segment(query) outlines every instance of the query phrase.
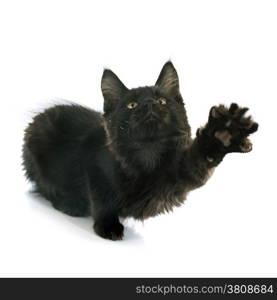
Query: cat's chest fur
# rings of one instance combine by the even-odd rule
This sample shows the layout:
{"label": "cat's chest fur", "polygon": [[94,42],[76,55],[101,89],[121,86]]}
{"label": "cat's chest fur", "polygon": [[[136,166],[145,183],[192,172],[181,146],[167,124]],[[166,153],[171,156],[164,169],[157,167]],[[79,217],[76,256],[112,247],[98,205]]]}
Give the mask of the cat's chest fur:
{"label": "cat's chest fur", "polygon": [[137,219],[144,219],[163,213],[171,211],[173,207],[180,206],[185,199],[186,191],[183,184],[178,179],[177,173],[164,171],[165,172],[148,175],[144,175],[143,177],[132,182],[126,182],[126,185],[123,185],[122,196],[122,203],[120,215],[124,217],[133,217]]}

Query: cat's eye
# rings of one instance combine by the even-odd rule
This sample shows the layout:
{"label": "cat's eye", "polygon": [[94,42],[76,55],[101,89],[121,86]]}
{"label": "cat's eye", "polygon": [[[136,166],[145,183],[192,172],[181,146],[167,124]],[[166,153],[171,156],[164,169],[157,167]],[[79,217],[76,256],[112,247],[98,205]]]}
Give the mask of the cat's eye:
{"label": "cat's eye", "polygon": [[156,102],[157,104],[166,105],[167,103],[166,99],[162,98],[159,98]]}
{"label": "cat's eye", "polygon": [[138,103],[136,102],[129,102],[127,106],[129,110],[130,109],[135,109],[133,108],[137,107]]}

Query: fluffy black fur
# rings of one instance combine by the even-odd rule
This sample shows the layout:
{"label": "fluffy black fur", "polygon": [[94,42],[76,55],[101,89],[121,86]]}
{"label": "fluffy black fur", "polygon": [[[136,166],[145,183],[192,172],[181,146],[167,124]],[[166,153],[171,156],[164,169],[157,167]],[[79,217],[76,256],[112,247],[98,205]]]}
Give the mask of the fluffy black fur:
{"label": "fluffy black fur", "polygon": [[246,108],[240,108],[237,104],[233,104],[228,108],[222,105],[211,108],[207,124],[197,131],[196,139],[192,139],[184,105],[179,89],[178,75],[172,63],[166,62],[154,86],[128,89],[111,70],[104,70],[101,86],[104,98],[104,115],[93,110],[77,105],[59,105],[52,107],[37,115],[25,131],[23,151],[23,162],[27,177],[35,183],[38,192],[50,201],[56,209],[72,216],[91,216],[95,219],[94,228],[95,232],[102,237],[114,240],[122,239],[124,228],[118,217],[133,217],[140,220],[169,211],[174,207],[182,204],[188,192],[203,185],[207,181],[213,170],[229,152],[247,152],[251,150],[251,143],[246,137],[257,130],[258,124],[252,121],[251,117],[245,117]]}

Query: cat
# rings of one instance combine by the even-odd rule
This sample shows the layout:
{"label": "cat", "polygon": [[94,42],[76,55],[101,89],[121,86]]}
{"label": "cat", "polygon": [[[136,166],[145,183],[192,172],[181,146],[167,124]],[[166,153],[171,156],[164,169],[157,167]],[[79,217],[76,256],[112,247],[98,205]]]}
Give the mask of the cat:
{"label": "cat", "polygon": [[168,60],[163,67],[154,86],[150,86],[128,89],[110,69],[104,69],[101,84],[104,101],[104,114],[76,104],[54,106],[35,116],[25,131],[23,150],[23,165],[28,179],[34,183],[37,191],[52,203],[53,207],[71,216],[91,216],[94,220],[94,230],[101,237],[112,240],[119,240],[123,238],[124,228],[119,218],[131,217],[141,220],[163,213],[171,211],[173,207],[180,206],[184,201],[188,192],[205,184],[216,166],[222,161],[226,154],[233,152],[249,152],[252,148],[248,135],[258,130],[258,124],[244,114],[248,109],[233,103],[228,107],[224,105],[213,106],[210,110],[207,124],[196,131],[196,137],[192,138],[184,104],[180,91],[178,74],[172,62]]}

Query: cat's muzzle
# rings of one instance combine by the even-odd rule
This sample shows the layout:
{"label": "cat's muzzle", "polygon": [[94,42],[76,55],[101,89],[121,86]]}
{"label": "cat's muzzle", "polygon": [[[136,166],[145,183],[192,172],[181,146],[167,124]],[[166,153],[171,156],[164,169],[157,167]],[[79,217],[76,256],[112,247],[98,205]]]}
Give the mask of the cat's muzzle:
{"label": "cat's muzzle", "polygon": [[160,118],[158,114],[153,111],[148,112],[144,117],[143,117],[141,121],[144,122],[155,122],[160,121]]}

